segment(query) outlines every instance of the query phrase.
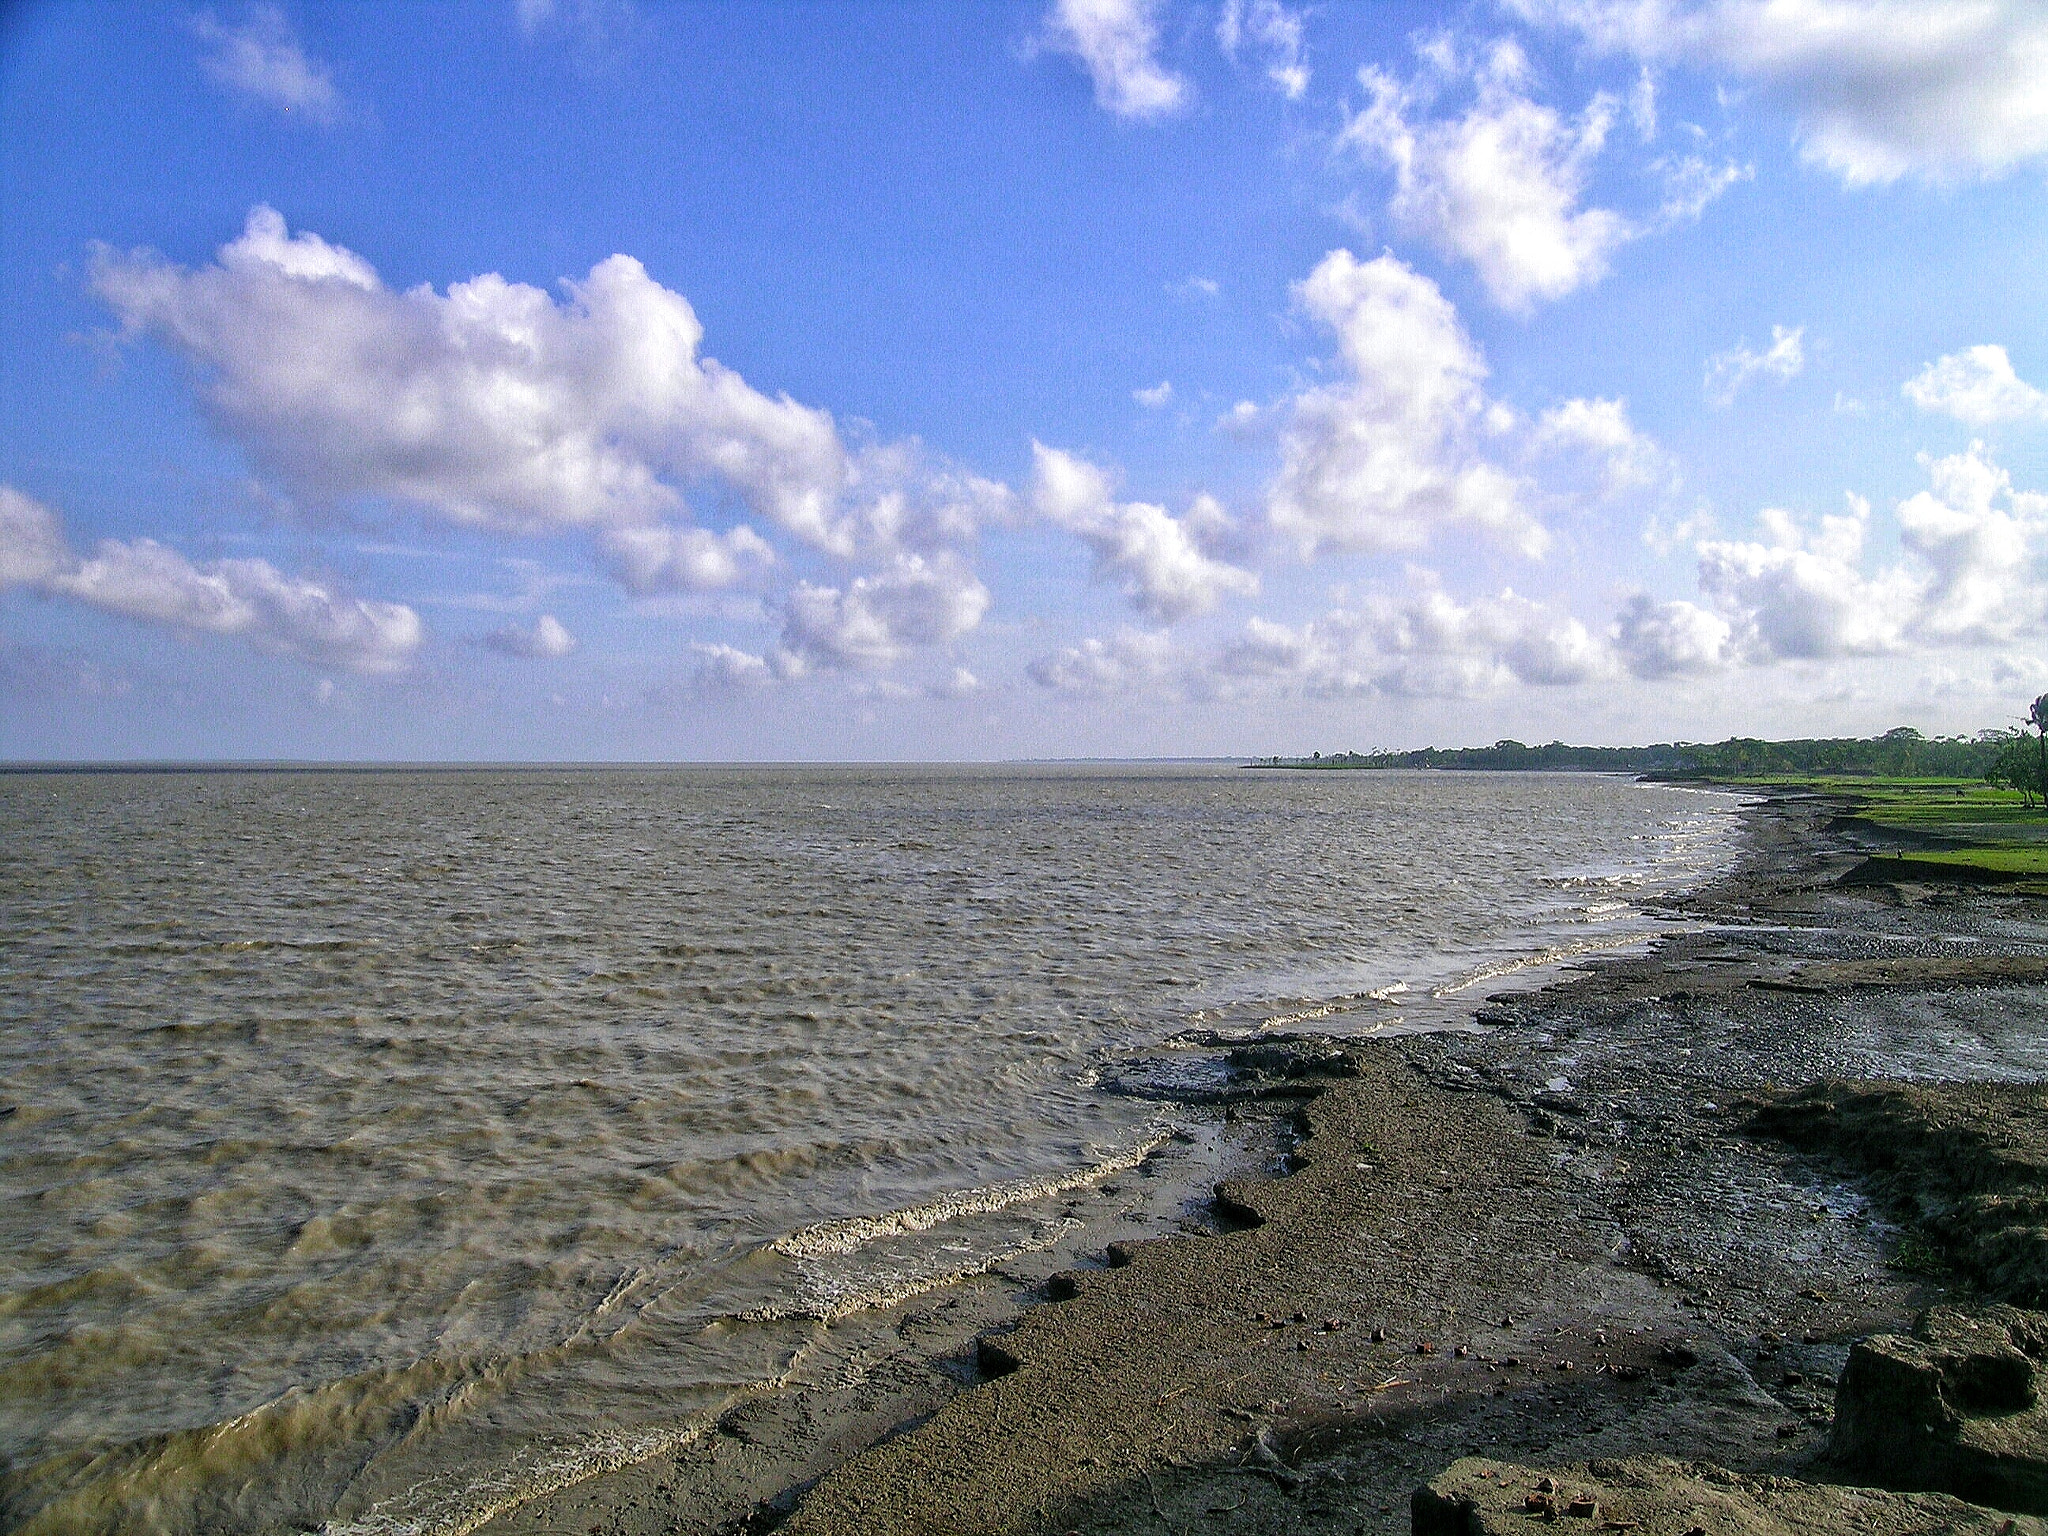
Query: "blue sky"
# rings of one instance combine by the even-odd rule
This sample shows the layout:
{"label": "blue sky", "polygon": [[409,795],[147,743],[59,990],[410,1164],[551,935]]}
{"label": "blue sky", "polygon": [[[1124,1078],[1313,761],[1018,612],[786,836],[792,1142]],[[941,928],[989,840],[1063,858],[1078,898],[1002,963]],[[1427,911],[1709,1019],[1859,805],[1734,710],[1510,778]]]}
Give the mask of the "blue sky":
{"label": "blue sky", "polygon": [[1521,739],[1632,740],[2002,724],[2048,684],[2048,197],[2048,13],[2026,0],[1475,0],[1466,6],[1085,0],[979,5],[496,3],[465,6],[20,4],[0,24],[0,755],[14,758],[918,758],[1245,753]]}

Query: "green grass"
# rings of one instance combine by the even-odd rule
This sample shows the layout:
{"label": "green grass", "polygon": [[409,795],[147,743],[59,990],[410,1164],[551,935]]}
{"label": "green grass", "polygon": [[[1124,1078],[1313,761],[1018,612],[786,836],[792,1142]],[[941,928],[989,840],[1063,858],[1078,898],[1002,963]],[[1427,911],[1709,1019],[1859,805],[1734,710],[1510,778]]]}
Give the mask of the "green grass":
{"label": "green grass", "polygon": [[2048,845],[1987,845],[1930,851],[1907,851],[1902,856],[1905,862],[1943,868],[1979,870],[2006,875],[2048,877]]}
{"label": "green grass", "polygon": [[1895,1271],[1939,1279],[1949,1278],[1953,1272],[1942,1251],[1921,1232],[1910,1228],[1900,1234],[1892,1257],[1886,1261],[1886,1267]]}
{"label": "green grass", "polygon": [[2048,895],[2048,810],[2026,803],[2016,791],[1994,787],[1977,780],[1922,778],[1865,778],[1808,774],[1726,782],[1781,789],[1802,789],[1842,798],[1846,815],[1870,826],[1912,835],[1944,846],[1907,848],[1881,855],[1887,863],[1897,858],[1925,877],[1993,878],[2018,890]]}

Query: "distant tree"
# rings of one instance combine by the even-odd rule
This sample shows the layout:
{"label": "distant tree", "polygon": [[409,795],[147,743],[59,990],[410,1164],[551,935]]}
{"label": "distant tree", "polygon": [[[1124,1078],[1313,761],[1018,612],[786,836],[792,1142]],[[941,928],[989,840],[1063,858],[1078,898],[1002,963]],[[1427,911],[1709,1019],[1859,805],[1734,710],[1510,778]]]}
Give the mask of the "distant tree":
{"label": "distant tree", "polygon": [[2039,776],[2036,782],[2044,801],[2044,805],[2048,805],[2048,692],[2033,700],[2027,717],[2028,723],[2034,726],[2037,734],[2037,752]]}
{"label": "distant tree", "polygon": [[2023,731],[2004,735],[2000,749],[1984,772],[1984,780],[1995,786],[2003,786],[2021,793],[2024,804],[2031,806],[2040,789],[2038,757],[2033,745],[2028,742]]}

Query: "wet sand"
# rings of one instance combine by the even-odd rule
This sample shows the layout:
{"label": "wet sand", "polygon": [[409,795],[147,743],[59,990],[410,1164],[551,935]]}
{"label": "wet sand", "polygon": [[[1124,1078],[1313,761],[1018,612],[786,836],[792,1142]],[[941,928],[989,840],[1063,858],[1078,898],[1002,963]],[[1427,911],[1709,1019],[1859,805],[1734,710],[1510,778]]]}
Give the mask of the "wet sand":
{"label": "wet sand", "polygon": [[[1732,876],[1681,904],[1682,916],[1716,925],[1480,1009],[1483,1031],[1353,1044],[1282,1040],[1228,1110],[1236,1170],[1170,1240],[1070,1245],[832,1330],[795,1387],[746,1400],[689,1446],[524,1505],[485,1528],[494,1532],[1407,1531],[1412,1490],[1465,1455],[1547,1465],[1596,1457],[1671,1456],[1742,1471],[1822,1479],[1833,1382],[1857,1337],[1906,1326],[1918,1308],[1968,1288],[1959,1271],[1916,1272],[1902,1191],[1836,1146],[1761,1129],[1758,1112],[1819,1080],[1964,1079],[2035,1085],[2048,1076],[2048,909],[1997,890],[1837,883],[1865,854],[1832,831],[1826,802],[1795,800],[1751,810],[1746,851]],[[1104,1187],[1096,1231],[1135,1190]]]}

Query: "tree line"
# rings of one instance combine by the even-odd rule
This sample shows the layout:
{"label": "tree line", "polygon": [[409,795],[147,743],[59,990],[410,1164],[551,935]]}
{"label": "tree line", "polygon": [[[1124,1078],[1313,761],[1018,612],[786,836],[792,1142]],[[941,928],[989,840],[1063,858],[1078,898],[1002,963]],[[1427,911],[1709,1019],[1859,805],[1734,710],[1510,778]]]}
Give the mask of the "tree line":
{"label": "tree line", "polygon": [[1635,747],[1576,746],[1558,742],[1532,746],[1507,738],[1487,747],[1360,753],[1355,751],[1268,760],[1271,766],[1316,769],[1434,769],[1628,772],[1669,779],[1804,776],[1976,779],[2018,791],[2029,802],[2048,803],[2048,693],[2035,701],[2024,724],[1954,736],[1927,736],[1905,725],[1870,738],[1816,738],[1775,741],[1735,736],[1716,743],[1675,742]]}

